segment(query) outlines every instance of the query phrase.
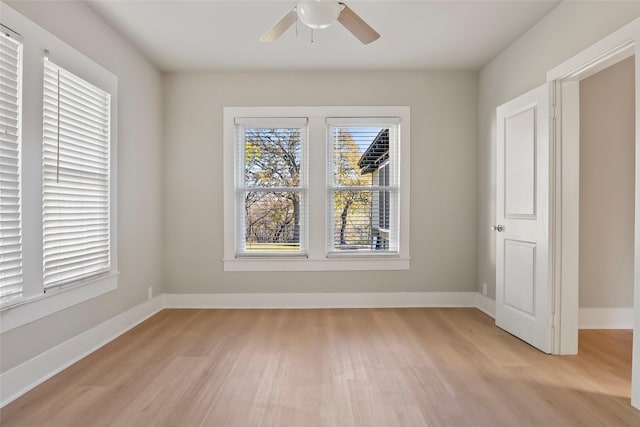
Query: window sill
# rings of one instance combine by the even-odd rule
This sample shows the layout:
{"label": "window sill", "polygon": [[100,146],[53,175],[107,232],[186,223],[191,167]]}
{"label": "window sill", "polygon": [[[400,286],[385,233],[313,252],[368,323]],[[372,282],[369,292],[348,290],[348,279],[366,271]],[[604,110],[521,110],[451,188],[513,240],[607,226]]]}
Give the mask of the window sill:
{"label": "window sill", "polygon": [[112,273],[96,280],[77,286],[60,289],[60,290],[27,298],[16,299],[15,301],[11,301],[7,306],[0,308],[0,334],[32,322],[109,292],[117,288],[118,278],[118,273]]}
{"label": "window sill", "polygon": [[258,259],[224,259],[224,271],[230,272],[253,271],[357,271],[392,270],[409,270],[410,266],[410,258],[401,258],[395,257],[391,258],[375,257],[364,259],[361,257],[342,257],[327,259],[272,258]]}

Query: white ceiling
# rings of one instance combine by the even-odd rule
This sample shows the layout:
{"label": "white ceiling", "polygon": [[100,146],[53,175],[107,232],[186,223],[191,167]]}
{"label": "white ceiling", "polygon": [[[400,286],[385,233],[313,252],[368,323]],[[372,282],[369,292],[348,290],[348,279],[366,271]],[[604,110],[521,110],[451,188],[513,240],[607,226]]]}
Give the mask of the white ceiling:
{"label": "white ceiling", "polygon": [[381,35],[380,39],[365,46],[338,24],[315,33],[315,42],[310,44],[310,29],[299,23],[297,38],[295,27],[290,28],[279,40],[268,43],[258,42],[259,37],[295,5],[296,1],[229,1],[133,0],[123,1],[102,0],[90,2],[91,7],[135,45],[163,71],[246,70],[362,70],[479,69],[530,28],[557,5],[558,1],[527,0],[487,1],[403,1],[399,0],[377,1],[345,1]]}

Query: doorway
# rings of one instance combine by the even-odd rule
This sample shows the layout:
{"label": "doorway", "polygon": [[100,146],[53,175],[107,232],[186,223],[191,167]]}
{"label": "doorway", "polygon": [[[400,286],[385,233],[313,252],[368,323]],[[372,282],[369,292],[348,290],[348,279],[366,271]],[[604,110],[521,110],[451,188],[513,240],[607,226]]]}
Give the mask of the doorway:
{"label": "doorway", "polygon": [[[552,278],[554,312],[558,319],[558,326],[554,332],[554,354],[576,354],[578,350],[580,261],[580,120],[580,82],[597,73],[630,58],[635,62],[634,78],[635,84],[634,98],[635,110],[633,116],[635,125],[634,194],[634,248],[640,247],[640,213],[637,207],[640,202],[640,169],[638,125],[640,118],[638,109],[640,73],[637,65],[639,47],[636,41],[640,35],[640,18],[627,25],[571,58],[547,73],[547,80],[551,87],[552,127],[551,210],[550,244],[552,248]],[[631,404],[640,408],[640,340],[634,340],[633,344]],[[634,307],[640,307],[640,251],[633,250]],[[640,316],[634,315],[634,333],[640,333]]]}
{"label": "doorway", "polygon": [[579,354],[583,355],[594,349],[600,350],[595,366],[608,372],[610,384],[616,384],[618,396],[626,396],[630,393],[633,308],[635,181],[635,96],[634,92],[635,58],[631,56],[579,82],[580,126],[579,230]]}
{"label": "doorway", "polygon": [[584,329],[632,329],[633,293],[634,215],[635,132],[634,59],[633,55],[579,82],[580,125],[579,228],[579,328]]}

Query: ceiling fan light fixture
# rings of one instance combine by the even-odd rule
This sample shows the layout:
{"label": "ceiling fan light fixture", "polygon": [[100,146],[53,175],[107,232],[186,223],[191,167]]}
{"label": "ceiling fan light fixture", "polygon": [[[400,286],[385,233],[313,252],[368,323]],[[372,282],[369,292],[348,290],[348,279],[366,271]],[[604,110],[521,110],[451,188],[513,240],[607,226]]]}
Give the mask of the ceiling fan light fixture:
{"label": "ceiling fan light fixture", "polygon": [[266,33],[261,36],[260,41],[267,42],[273,41],[277,39],[299,20],[305,25],[313,29],[323,29],[333,24],[337,21],[364,44],[368,44],[378,39],[380,35],[348,6],[344,3],[338,1],[326,0],[302,0],[270,28]]}
{"label": "ceiling fan light fixture", "polygon": [[303,0],[297,5],[296,9],[297,15],[301,22],[307,26],[314,29],[324,29],[336,22],[342,9],[341,5],[338,1],[322,0]]}

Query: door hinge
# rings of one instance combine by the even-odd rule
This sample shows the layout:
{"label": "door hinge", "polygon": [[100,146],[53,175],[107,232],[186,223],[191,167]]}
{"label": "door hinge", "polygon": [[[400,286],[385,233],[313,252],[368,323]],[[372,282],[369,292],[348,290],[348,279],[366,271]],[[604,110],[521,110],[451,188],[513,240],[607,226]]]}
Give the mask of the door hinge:
{"label": "door hinge", "polygon": [[552,105],[551,108],[552,118],[555,119],[557,118],[557,107],[556,105]]}

